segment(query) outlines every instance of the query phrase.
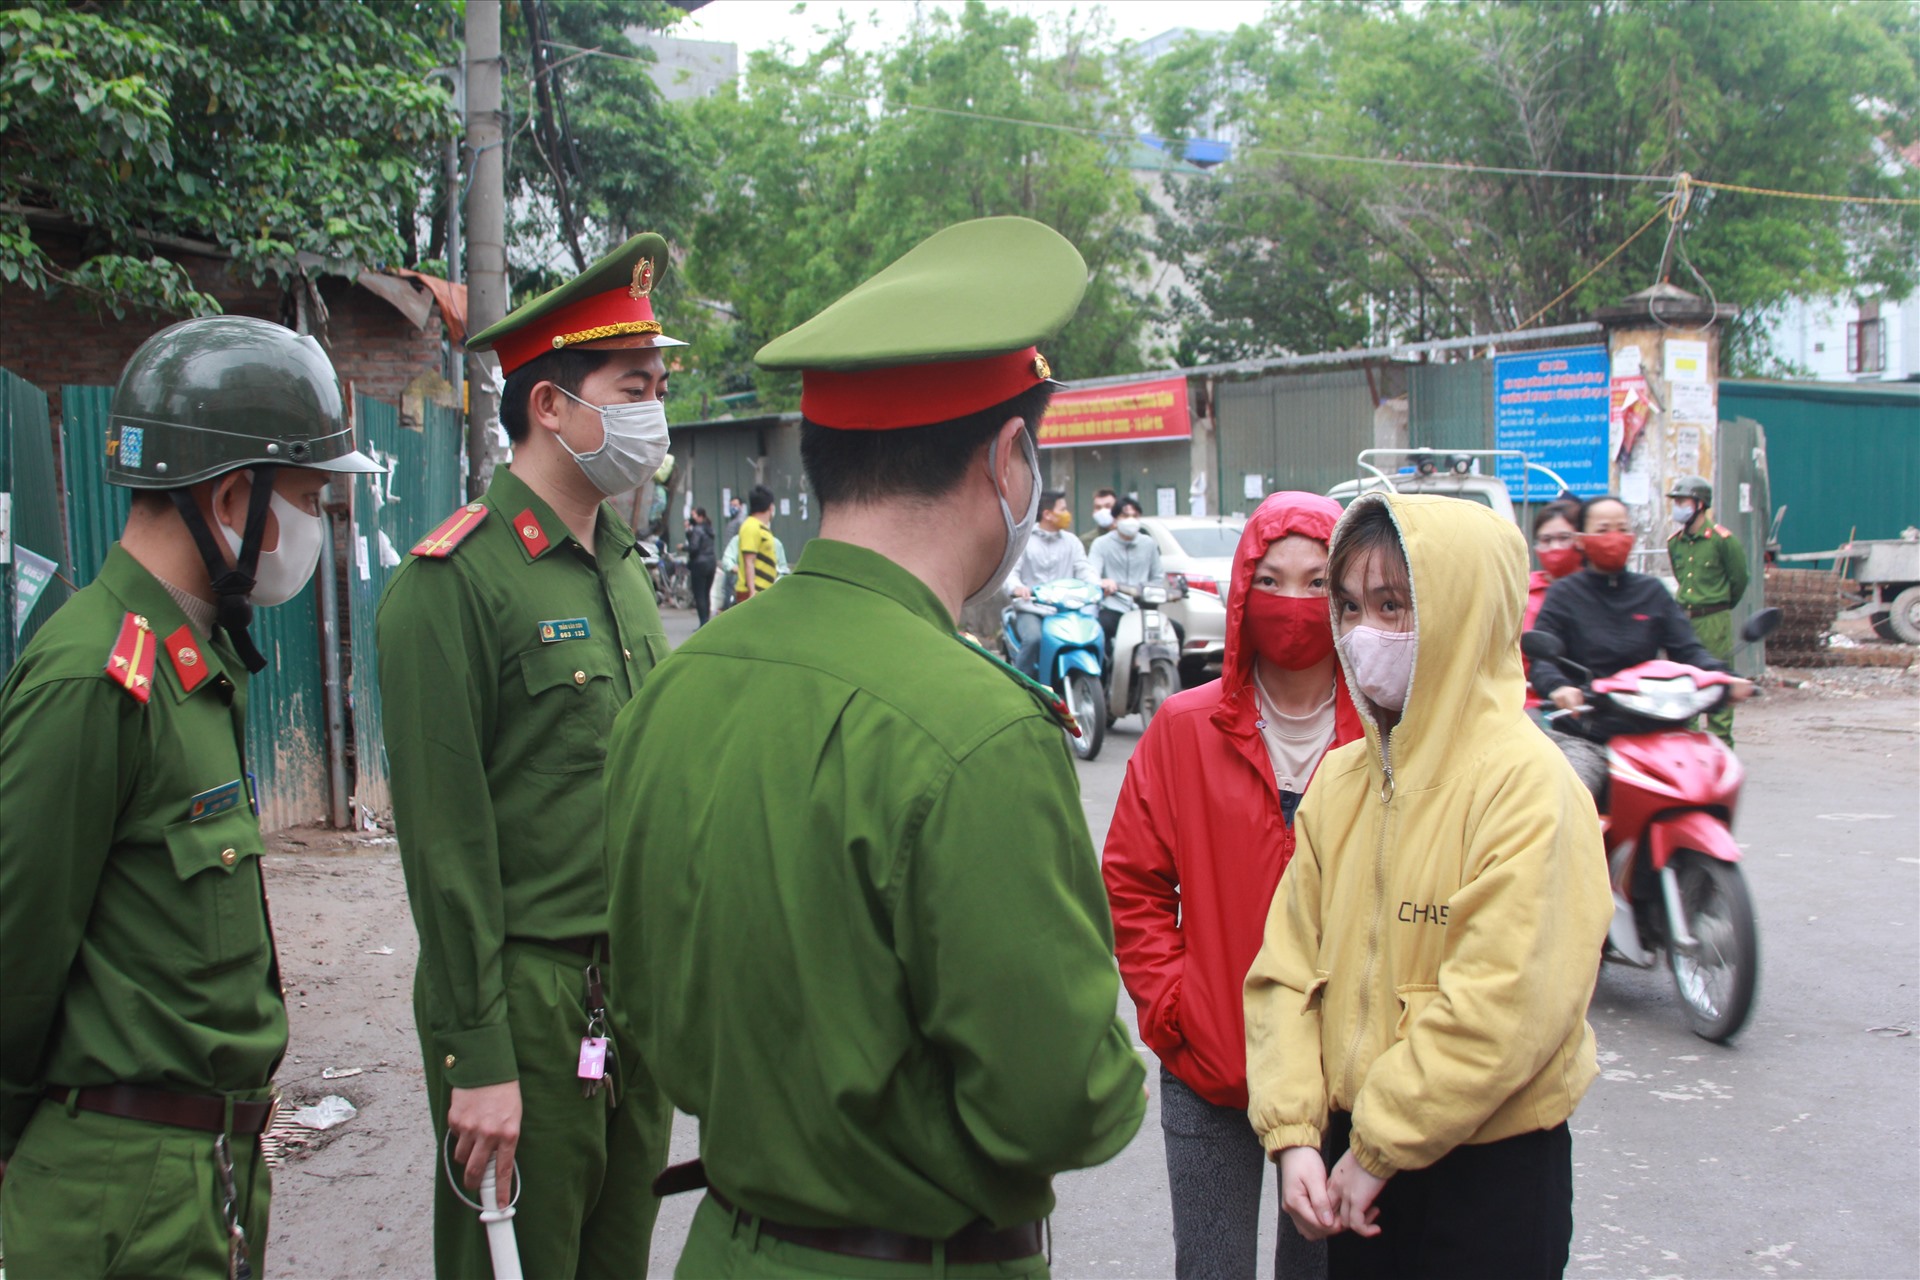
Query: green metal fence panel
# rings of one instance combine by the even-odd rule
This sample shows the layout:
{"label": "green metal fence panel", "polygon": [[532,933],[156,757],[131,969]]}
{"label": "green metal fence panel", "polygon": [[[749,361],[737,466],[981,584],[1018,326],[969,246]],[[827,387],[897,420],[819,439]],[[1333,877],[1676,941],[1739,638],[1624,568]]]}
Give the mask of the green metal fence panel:
{"label": "green metal fence panel", "polygon": [[1492,360],[1469,360],[1448,364],[1418,365],[1409,370],[1409,446],[1440,449],[1481,450],[1494,448]]}
{"label": "green metal fence panel", "polygon": [[[1714,458],[1714,520],[1739,538],[1747,557],[1751,585],[1733,609],[1735,635],[1751,616],[1764,607],[1764,557],[1769,523],[1770,501],[1767,434],[1760,424],[1749,418],[1720,422]],[[1738,674],[1755,679],[1764,673],[1764,647],[1758,644],[1736,646],[1733,667]]]}
{"label": "green metal fence panel", "polygon": [[73,580],[62,533],[61,507],[53,465],[53,450],[48,398],[37,387],[0,368],[0,492],[7,507],[0,536],[0,680],[4,680],[19,652],[72,592],[56,577],[46,581],[30,611],[16,623],[16,604],[25,585],[21,580],[27,552],[54,563],[60,576]]}
{"label": "green metal fence panel", "polygon": [[1190,500],[1192,441],[1182,440],[1099,445],[1043,451],[1043,464],[1059,453],[1073,454],[1073,486],[1069,498],[1078,531],[1088,531],[1094,493],[1101,488],[1112,488],[1119,496],[1136,495],[1148,517],[1157,514],[1157,497],[1161,489],[1173,489],[1176,514],[1187,514]]}
{"label": "green metal fence panel", "polygon": [[1365,371],[1356,369],[1300,375],[1278,375],[1251,381],[1219,383],[1215,389],[1219,458],[1219,510],[1229,514],[1250,512],[1259,500],[1245,497],[1250,476],[1265,493],[1296,489],[1320,493],[1356,475],[1355,455],[1374,444],[1374,406]]}
{"label": "green metal fence panel", "polygon": [[1804,383],[1723,380],[1719,387],[1719,412],[1723,421],[1746,416],[1764,426],[1773,509],[1787,508],[1780,535],[1782,553],[1829,551],[1854,538],[1898,538],[1903,529],[1920,521],[1920,385]]}
{"label": "green metal fence panel", "polygon": [[354,406],[357,442],[389,468],[386,474],[354,476],[348,546],[343,562],[350,618],[349,643],[345,663],[350,700],[354,758],[353,780],[355,803],[361,812],[383,818],[390,814],[389,769],[384,743],[376,657],[375,626],[378,603],[389,581],[409,549],[448,516],[461,502],[462,432],[458,412],[429,403],[424,408],[421,429],[402,427],[397,407],[356,394]]}
{"label": "green metal fence panel", "polygon": [[[268,830],[324,820],[328,797],[322,635],[316,583],[310,583],[298,596],[279,606],[256,609],[250,632],[268,666],[249,681],[247,725],[248,758],[260,802],[262,826]],[[97,575],[108,550],[121,532],[130,503],[130,490],[105,483],[105,442],[111,387],[65,386],[62,390],[62,453],[65,464],[67,519],[73,545],[74,583],[82,587]]]}

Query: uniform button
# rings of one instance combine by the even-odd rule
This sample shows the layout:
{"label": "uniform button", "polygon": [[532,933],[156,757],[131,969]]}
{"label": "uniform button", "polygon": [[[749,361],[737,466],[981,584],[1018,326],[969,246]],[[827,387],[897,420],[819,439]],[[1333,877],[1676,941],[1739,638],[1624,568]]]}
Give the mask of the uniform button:
{"label": "uniform button", "polygon": [[584,685],[587,679],[585,671],[576,671],[574,674],[574,680],[577,685]]}
{"label": "uniform button", "polygon": [[222,851],[220,855],[221,860],[224,865],[229,866],[234,865],[237,860],[237,854],[235,849],[231,848],[227,848]]}
{"label": "uniform button", "polygon": [[632,654],[630,650],[631,649],[623,648],[623,658],[628,661],[632,661]]}
{"label": "uniform button", "polygon": [[134,622],[137,629],[144,632],[150,630],[150,624],[148,618],[143,615],[135,615]]}
{"label": "uniform button", "polygon": [[455,1065],[456,1057],[452,1054],[445,1055],[444,1064],[447,1068],[451,1068]]}

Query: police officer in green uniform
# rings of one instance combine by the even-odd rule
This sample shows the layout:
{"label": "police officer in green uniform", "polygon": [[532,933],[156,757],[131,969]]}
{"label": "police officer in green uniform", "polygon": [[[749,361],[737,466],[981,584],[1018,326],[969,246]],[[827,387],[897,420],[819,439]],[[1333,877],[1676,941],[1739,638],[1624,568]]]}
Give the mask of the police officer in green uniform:
{"label": "police officer in green uniform", "polygon": [[271,1182],[257,1143],[273,1112],[271,1080],[287,1045],[287,1023],[259,862],[262,846],[244,733],[249,674],[265,665],[247,636],[252,607],[289,600],[312,576],[326,532],[318,497],[330,474],[380,469],[354,448],[335,373],[314,339],[254,318],[214,317],[170,326],[138,348],[113,394],[107,442],[109,482],[135,490],[124,530],[95,580],[66,603],[29,643],[0,691],[0,1225],[9,1277],[262,1275]]}
{"label": "police officer in green uniform", "polygon": [[[1676,600],[1688,615],[1699,641],[1715,655],[1731,665],[1735,639],[1732,609],[1743,598],[1750,576],[1745,548],[1731,532],[1711,520],[1712,488],[1707,480],[1698,476],[1683,476],[1675,482],[1669,492],[1676,532],[1668,539],[1669,560],[1676,579]],[[1733,745],[1734,706],[1730,699],[1708,716],[1709,727],[1730,749]]]}
{"label": "police officer in green uniform", "polygon": [[622,985],[605,980],[607,912],[601,773],[611,723],[667,647],[637,538],[605,499],[649,481],[666,453],[664,347],[685,345],[662,334],[649,299],[668,252],[662,237],[637,235],[571,281],[470,339],[470,349],[496,351],[505,378],[500,417],[515,450],[481,499],[459,509],[413,550],[384,595],[376,627],[385,737],[401,855],[421,947],[413,1000],[436,1136],[435,1263],[442,1280],[491,1275],[487,1240],[472,1198],[491,1162],[500,1204],[507,1203],[517,1160],[521,1191],[514,1226],[525,1274],[544,1278],[643,1274],[658,1203],[648,1183],[664,1160],[669,1114],[617,1017]]}
{"label": "police officer in green uniform", "polygon": [[699,1119],[701,1161],[663,1174],[662,1191],[705,1186],[676,1274],[697,1277],[740,1275],[1046,1275],[1041,1225],[1053,1207],[1052,1175],[1108,1160],[1134,1136],[1144,1111],[1143,1068],[1120,1019],[1107,904],[1055,698],[956,635],[962,605],[998,589],[1032,531],[1041,483],[1033,440],[1053,385],[1036,344],[1059,331],[1077,307],[1087,277],[1081,255],[1055,231],[1023,218],[994,218],[948,227],[757,355],[762,367],[803,371],[801,459],[822,509],[821,530],[782,585],[718,617],[665,662],[616,724],[607,769],[613,979],[627,994],[639,1047],[671,1101]]}

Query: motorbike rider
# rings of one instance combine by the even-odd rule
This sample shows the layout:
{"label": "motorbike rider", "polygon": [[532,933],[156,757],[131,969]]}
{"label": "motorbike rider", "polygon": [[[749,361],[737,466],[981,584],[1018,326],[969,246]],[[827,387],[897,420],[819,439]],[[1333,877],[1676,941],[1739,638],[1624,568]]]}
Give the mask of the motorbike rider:
{"label": "motorbike rider", "polygon": [[[1094,539],[1089,554],[1089,561],[1104,590],[1111,595],[1117,587],[1141,587],[1163,581],[1161,554],[1156,541],[1141,529],[1142,506],[1137,500],[1129,497],[1118,500],[1113,509],[1115,517],[1113,528]],[[1107,638],[1109,668],[1116,632],[1123,613],[1103,608],[1099,617]]]}
{"label": "motorbike rider", "polygon": [[[1005,583],[1006,592],[1018,601],[1031,599],[1034,588],[1057,579],[1074,578],[1090,583],[1098,582],[1082,543],[1071,532],[1072,518],[1064,491],[1048,489],[1041,494],[1039,518],[1031,538]],[[1041,635],[1040,617],[1022,612],[1016,614],[1012,623],[1020,648],[1012,664],[1022,671],[1029,671],[1038,652]]]}
{"label": "motorbike rider", "polygon": [[[1327,596],[1327,541],[1341,513],[1337,503],[1321,495],[1291,491],[1270,496],[1255,510],[1241,535],[1230,583],[1223,677],[1172,697],[1153,717],[1130,762],[1102,857],[1123,981],[1138,1008],[1141,1038],[1161,1059],[1161,1102],[1178,1275],[1254,1275],[1266,1157],[1248,1121],[1241,983],[1258,949],[1267,909],[1294,849],[1294,810],[1326,751],[1361,737],[1361,721],[1337,664]],[[1305,1240],[1283,1214],[1276,1240],[1275,1275],[1291,1280],[1324,1274],[1324,1249]]]}
{"label": "motorbike rider", "polygon": [[[1586,668],[1596,680],[1661,656],[1708,671],[1727,672],[1731,669],[1700,642],[1684,613],[1659,579],[1626,569],[1634,540],[1628,508],[1618,496],[1605,495],[1587,500],[1582,508],[1576,543],[1588,566],[1550,586],[1532,627],[1556,637],[1564,648],[1564,659]],[[1533,688],[1560,709],[1578,716],[1587,703],[1579,681],[1560,661],[1538,657],[1530,662]],[[1601,795],[1609,771],[1605,744],[1567,733],[1551,735],[1597,800]],[[1736,702],[1749,696],[1753,687],[1747,680],[1735,680],[1730,695]]]}
{"label": "motorbike rider", "polygon": [[[1703,476],[1687,475],[1677,480],[1668,493],[1675,530],[1667,542],[1670,563],[1677,582],[1676,600],[1685,611],[1702,643],[1723,661],[1731,662],[1734,646],[1733,609],[1743,598],[1750,576],[1746,552],[1737,537],[1710,517],[1713,498],[1712,486]],[[1709,729],[1731,749],[1734,712],[1730,701],[1715,709],[1708,717]]]}

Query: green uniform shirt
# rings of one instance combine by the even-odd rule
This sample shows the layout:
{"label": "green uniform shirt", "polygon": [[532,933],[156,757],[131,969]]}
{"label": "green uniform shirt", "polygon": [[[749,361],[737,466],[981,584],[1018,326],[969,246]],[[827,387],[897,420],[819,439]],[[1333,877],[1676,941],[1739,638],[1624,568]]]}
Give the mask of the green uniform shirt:
{"label": "green uniform shirt", "polygon": [[[0,1159],[10,1155],[45,1088],[123,1083],[198,1093],[242,1093],[267,1087],[288,1040],[259,866],[263,846],[244,760],[246,673],[224,636],[163,646],[188,623],[161,583],[116,544],[96,580],[63,606],[27,647],[0,692],[0,1050]],[[144,704],[108,674],[109,661],[130,612],[148,621],[142,645],[158,647]],[[200,673],[188,692],[180,672]]]}
{"label": "green uniform shirt", "polygon": [[1670,562],[1676,579],[1676,600],[1684,608],[1723,604],[1733,605],[1740,601],[1749,582],[1749,570],[1745,551],[1738,539],[1716,523],[1697,533],[1681,532],[1668,540]]}
{"label": "green uniform shirt", "polygon": [[607,916],[600,771],[614,717],[668,646],[632,531],[603,503],[599,509],[595,553],[589,556],[547,504],[507,468],[499,469],[482,501],[489,514],[442,559],[415,555],[394,574],[377,614],[377,650],[391,793],[409,899],[421,942],[420,974],[433,1020],[421,1035],[454,1087],[477,1087],[518,1078],[506,1009],[501,952],[505,938],[562,939],[605,932]]}
{"label": "green uniform shirt", "polygon": [[866,1225],[941,1239],[979,1217],[1004,1226],[1050,1213],[1052,1174],[1108,1160],[1132,1138],[1144,1114],[1143,1067],[1117,1014],[1118,984],[1106,898],[1063,734],[1033,696],[959,641],[943,604],[908,571],[865,549],[816,538],[780,590],[727,613],[702,629],[656,672],[616,726],[607,766],[612,986],[624,992],[641,1051],[670,1100],[700,1120],[700,1148],[711,1182],[745,1210],[794,1225]]}

